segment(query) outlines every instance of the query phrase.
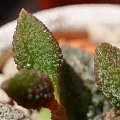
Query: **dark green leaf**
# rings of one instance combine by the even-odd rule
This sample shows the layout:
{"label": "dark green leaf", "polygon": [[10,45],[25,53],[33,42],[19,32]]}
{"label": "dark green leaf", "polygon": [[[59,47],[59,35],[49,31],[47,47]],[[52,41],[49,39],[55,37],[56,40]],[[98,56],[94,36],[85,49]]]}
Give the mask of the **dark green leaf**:
{"label": "dark green leaf", "polygon": [[63,47],[62,48],[64,60],[62,70],[62,79],[60,82],[60,91],[61,101],[62,103],[65,107],[67,112],[68,118],[70,120],[87,120],[87,114],[89,107],[90,106],[92,102],[92,98],[89,87],[84,83],[88,83],[90,87],[91,86],[90,83],[91,83],[91,79],[94,79],[92,67],[93,60],[91,56],[87,53],[86,52],[79,49],[72,48],[70,47],[65,46]]}
{"label": "dark green leaf", "polygon": [[51,81],[48,76],[44,74],[39,71],[31,70],[22,70],[12,78],[6,81],[2,84],[2,89],[14,100],[19,104],[27,108],[39,108],[43,106],[49,102],[54,97],[53,92],[52,82]]}

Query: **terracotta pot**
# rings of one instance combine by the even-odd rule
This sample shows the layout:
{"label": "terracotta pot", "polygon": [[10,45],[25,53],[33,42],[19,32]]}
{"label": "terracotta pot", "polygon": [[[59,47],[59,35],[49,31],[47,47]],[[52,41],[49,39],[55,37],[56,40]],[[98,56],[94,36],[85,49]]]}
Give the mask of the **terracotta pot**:
{"label": "terracotta pot", "polygon": [[55,7],[68,5],[77,4],[82,4],[85,3],[83,4],[88,3],[106,3],[119,4],[120,2],[117,0],[63,0],[65,1],[61,0],[56,0],[58,1],[52,0],[37,0],[38,2],[38,4],[41,10],[42,7],[42,9],[46,9]]}

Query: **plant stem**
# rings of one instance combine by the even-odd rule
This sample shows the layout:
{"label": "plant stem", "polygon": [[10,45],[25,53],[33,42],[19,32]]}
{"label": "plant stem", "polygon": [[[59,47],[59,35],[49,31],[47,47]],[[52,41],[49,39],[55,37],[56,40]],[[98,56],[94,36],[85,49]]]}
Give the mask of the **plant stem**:
{"label": "plant stem", "polygon": [[52,120],[68,120],[66,111],[63,105],[59,104],[55,99],[54,97],[49,103],[50,104],[48,104],[43,107],[49,108],[50,109],[52,114],[51,117]]}

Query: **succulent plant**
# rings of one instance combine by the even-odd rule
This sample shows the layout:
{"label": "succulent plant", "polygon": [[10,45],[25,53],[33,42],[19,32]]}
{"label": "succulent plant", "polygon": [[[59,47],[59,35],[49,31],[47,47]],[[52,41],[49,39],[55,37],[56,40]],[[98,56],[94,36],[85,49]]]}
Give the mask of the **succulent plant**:
{"label": "succulent plant", "polygon": [[[52,120],[87,120],[97,119],[102,120],[102,112],[104,112],[104,105],[109,106],[108,104],[97,88],[94,84],[93,61],[93,57],[84,51],[64,46],[60,48],[58,43],[50,32],[44,24],[36,18],[26,11],[22,9],[19,16],[15,33],[13,39],[13,56],[19,72],[14,76],[2,84],[2,89],[14,100],[19,104],[29,109],[38,109],[42,107],[50,109],[52,114],[51,117]],[[120,108],[120,91],[115,87],[120,88],[119,74],[120,72],[120,50],[106,43],[102,43],[102,44],[98,46],[96,50],[95,65],[96,81],[98,85],[103,92],[105,96],[109,99],[114,106]]]}

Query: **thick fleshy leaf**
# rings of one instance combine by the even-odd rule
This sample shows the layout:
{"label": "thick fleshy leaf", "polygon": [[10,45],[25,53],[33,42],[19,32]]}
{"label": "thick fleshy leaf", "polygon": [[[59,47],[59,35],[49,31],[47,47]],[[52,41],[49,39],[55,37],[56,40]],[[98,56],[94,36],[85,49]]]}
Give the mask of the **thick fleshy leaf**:
{"label": "thick fleshy leaf", "polygon": [[103,93],[112,104],[117,107],[120,108],[120,49],[117,48],[107,43],[102,43],[99,45],[98,46],[96,50],[95,61],[95,68],[96,82]]}
{"label": "thick fleshy leaf", "polygon": [[39,108],[47,104],[54,98],[53,91],[52,83],[48,76],[44,74],[39,71],[33,70],[22,70],[12,78],[4,82],[3,81],[2,88],[8,95],[9,96],[14,100],[20,105],[24,106],[24,107],[32,109],[35,108]]}
{"label": "thick fleshy leaf", "polygon": [[58,83],[60,72],[62,61],[62,55],[61,50],[57,42],[49,31],[44,24],[29,13],[23,9],[22,9],[19,16],[17,24],[16,32],[14,33],[13,42],[13,53],[15,61],[19,70],[24,69],[32,69],[39,70],[45,73],[49,76],[53,83],[53,86],[56,92],[58,88]]}

